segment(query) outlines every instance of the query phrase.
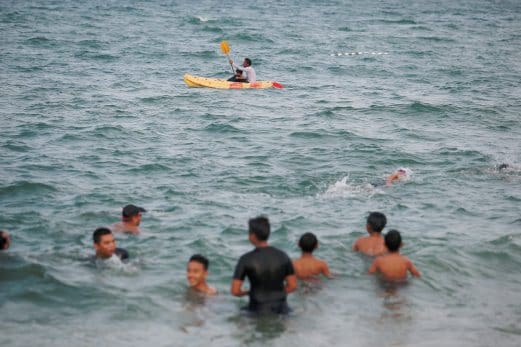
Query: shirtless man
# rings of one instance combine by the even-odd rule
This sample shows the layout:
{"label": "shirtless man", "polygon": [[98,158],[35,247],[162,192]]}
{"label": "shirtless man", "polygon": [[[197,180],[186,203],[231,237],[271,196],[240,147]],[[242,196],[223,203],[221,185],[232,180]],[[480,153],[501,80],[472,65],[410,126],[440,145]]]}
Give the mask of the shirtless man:
{"label": "shirtless man", "polygon": [[187,265],[187,280],[190,287],[196,291],[204,294],[211,295],[215,295],[218,291],[213,287],[208,285],[206,281],[208,274],[209,262],[207,258],[198,254],[194,254],[196,255],[191,256]]}
{"label": "shirtless man", "polygon": [[[252,312],[259,313],[267,313],[284,314],[289,312],[289,308],[286,301],[287,294],[293,292],[297,287],[297,279],[294,273],[294,269],[290,259],[285,252],[269,245],[267,241],[270,234],[270,226],[269,221],[266,217],[261,216],[249,220],[249,240],[255,247],[255,249],[243,255],[239,260],[236,266],[231,285],[231,294],[238,297],[248,295],[250,300],[247,309]],[[250,284],[250,290],[243,290],[242,285],[247,276]]]}
{"label": "shirtless man", "polygon": [[142,213],[147,211],[142,207],[140,207],[130,204],[124,207],[122,211],[122,218],[121,222],[116,223],[109,227],[113,232],[122,232],[134,234],[139,234],[141,231],[139,227],[140,223],[141,223]]}
{"label": "shirtless man", "polygon": [[300,279],[312,279],[321,274],[328,278],[332,277],[327,263],[313,256],[313,252],[318,246],[318,241],[316,237],[313,233],[308,232],[302,235],[298,244],[302,251],[301,258],[293,260],[293,264],[297,278]]}
{"label": "shirtless man", "polygon": [[385,182],[386,186],[391,186],[392,184],[393,183],[399,181],[408,177],[409,175],[408,169],[404,168],[400,168],[386,178]]}
{"label": "shirtless man", "polygon": [[397,230],[390,230],[385,237],[385,244],[389,251],[389,253],[385,255],[377,257],[373,262],[368,271],[370,274],[379,273],[387,280],[392,281],[398,281],[398,282],[406,280],[408,271],[415,277],[421,277],[420,273],[409,259],[398,252],[402,244],[401,235]]}
{"label": "shirtless man", "polygon": [[362,237],[358,238],[353,245],[353,250],[370,256],[375,256],[383,254],[387,251],[384,239],[381,234],[387,222],[386,217],[383,213],[377,212],[371,212],[367,218],[366,229],[370,236]]}

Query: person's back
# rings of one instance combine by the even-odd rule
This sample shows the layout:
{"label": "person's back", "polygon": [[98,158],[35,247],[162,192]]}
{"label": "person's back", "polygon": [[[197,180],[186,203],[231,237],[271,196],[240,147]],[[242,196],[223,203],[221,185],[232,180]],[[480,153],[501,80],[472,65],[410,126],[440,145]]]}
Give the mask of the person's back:
{"label": "person's back", "polygon": [[[297,281],[291,260],[286,253],[274,247],[268,245],[267,241],[270,233],[270,226],[267,217],[260,217],[250,219],[249,224],[249,240],[255,247],[255,249],[241,256],[235,268],[231,285],[231,294],[238,297],[249,295],[249,305],[247,309],[253,312],[262,313],[287,313],[289,310],[286,299],[288,293],[292,292],[296,289]],[[250,283],[250,287],[249,291],[242,289],[243,282],[247,276]]]}
{"label": "person's back", "polygon": [[322,274],[327,277],[332,277],[327,263],[313,256],[312,252],[318,247],[318,241],[316,237],[313,233],[306,233],[299,239],[299,246],[302,250],[302,254],[300,258],[293,260],[293,265],[297,278],[302,279],[310,279]]}
{"label": "person's back", "polygon": [[385,227],[387,221],[386,217],[383,213],[377,212],[373,212],[368,215],[366,226],[366,229],[370,236],[362,237],[358,238],[353,245],[353,250],[370,256],[375,256],[383,254],[387,252],[384,239],[381,234],[382,231]]}
{"label": "person's back", "polygon": [[401,236],[399,232],[395,230],[392,230],[386,235],[385,239],[386,245],[389,250],[388,254],[376,258],[369,269],[369,273],[381,273],[386,280],[395,281],[401,281],[406,279],[408,270],[414,277],[420,277],[420,273],[409,259],[399,253],[399,249],[401,246]]}
{"label": "person's back", "polygon": [[247,253],[240,258],[238,268],[236,273],[246,275],[250,282],[250,304],[256,307],[265,303],[286,300],[286,295],[284,288],[284,281],[290,271],[291,262],[286,253],[272,246],[268,246],[255,249]]}

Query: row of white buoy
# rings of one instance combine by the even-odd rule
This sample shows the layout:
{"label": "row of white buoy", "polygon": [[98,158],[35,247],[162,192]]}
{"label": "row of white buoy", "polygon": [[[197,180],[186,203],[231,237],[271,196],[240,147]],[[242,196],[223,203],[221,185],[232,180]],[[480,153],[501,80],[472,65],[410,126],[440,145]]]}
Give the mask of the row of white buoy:
{"label": "row of white buoy", "polygon": [[386,52],[348,52],[342,53],[344,52],[337,52],[339,53],[334,53],[330,55],[333,56],[346,56],[363,55],[388,55],[388,53]]}

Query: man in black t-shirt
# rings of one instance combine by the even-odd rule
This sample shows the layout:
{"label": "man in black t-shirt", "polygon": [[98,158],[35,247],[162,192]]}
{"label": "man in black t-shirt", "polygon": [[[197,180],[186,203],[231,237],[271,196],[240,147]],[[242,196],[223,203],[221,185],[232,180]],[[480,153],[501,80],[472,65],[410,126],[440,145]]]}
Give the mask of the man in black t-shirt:
{"label": "man in black t-shirt", "polygon": [[[269,221],[266,217],[261,216],[249,220],[249,240],[255,247],[255,249],[243,255],[239,260],[235,269],[231,286],[231,294],[239,297],[249,295],[249,303],[248,308],[250,311],[263,313],[287,313],[289,310],[286,299],[288,293],[293,292],[297,286],[297,281],[291,260],[286,253],[274,247],[269,246],[267,241],[270,233],[270,226]],[[241,288],[245,277],[248,277],[250,284],[250,290],[246,291]]]}

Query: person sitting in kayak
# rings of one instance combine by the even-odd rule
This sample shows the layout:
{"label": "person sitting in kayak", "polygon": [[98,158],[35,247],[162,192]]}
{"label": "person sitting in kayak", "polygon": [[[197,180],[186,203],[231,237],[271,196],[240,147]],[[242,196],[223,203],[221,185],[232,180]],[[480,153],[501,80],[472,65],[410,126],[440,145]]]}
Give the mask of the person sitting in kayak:
{"label": "person sitting in kayak", "polygon": [[228,79],[228,81],[233,82],[247,82],[244,76],[243,75],[243,70],[239,69],[236,69],[235,71],[235,75],[232,77]]}
{"label": "person sitting in kayak", "polygon": [[[250,65],[252,65],[251,59],[247,58],[245,58],[241,67],[234,64],[232,59],[229,60],[230,64],[233,66],[234,70],[238,69],[243,71],[244,76],[244,80],[240,81],[241,82],[245,82],[252,83],[256,82],[256,74],[254,68]],[[234,77],[231,78],[235,78],[235,75]]]}

